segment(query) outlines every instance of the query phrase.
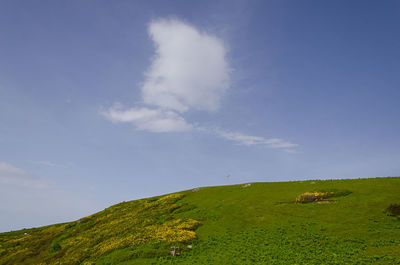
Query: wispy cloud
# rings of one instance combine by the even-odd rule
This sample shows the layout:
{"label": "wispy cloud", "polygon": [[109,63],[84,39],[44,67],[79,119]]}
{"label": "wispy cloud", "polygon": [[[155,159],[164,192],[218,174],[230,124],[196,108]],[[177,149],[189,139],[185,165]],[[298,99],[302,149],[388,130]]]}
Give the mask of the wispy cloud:
{"label": "wispy cloud", "polygon": [[283,149],[288,152],[293,152],[293,148],[297,147],[298,145],[282,139],[278,138],[263,138],[265,137],[246,135],[241,133],[221,130],[222,129],[216,129],[215,131],[217,135],[227,140],[229,140],[241,145],[251,146],[254,145],[260,145],[265,146],[269,148]]}
{"label": "wispy cloud", "polygon": [[23,170],[16,167],[8,163],[4,162],[0,162],[0,183],[4,185],[8,185],[24,187],[37,188],[44,188],[48,186],[48,183],[42,179],[36,178],[32,176]]}
{"label": "wispy cloud", "polygon": [[37,176],[13,165],[9,163],[0,161],[0,202],[0,213],[1,217],[0,228],[0,232],[8,231],[18,229],[22,229],[23,227],[42,226],[49,223],[54,223],[65,222],[83,215],[99,207],[87,195],[72,194],[66,191],[63,191],[62,187],[57,187],[55,182]]}
{"label": "wispy cloud", "polygon": [[173,111],[167,110],[144,108],[136,108],[124,109],[122,105],[116,103],[116,105],[103,112],[104,116],[111,121],[117,123],[130,122],[134,124],[139,130],[144,130],[154,132],[166,132],[183,131],[187,131],[192,129],[192,125],[188,124],[180,115]]}

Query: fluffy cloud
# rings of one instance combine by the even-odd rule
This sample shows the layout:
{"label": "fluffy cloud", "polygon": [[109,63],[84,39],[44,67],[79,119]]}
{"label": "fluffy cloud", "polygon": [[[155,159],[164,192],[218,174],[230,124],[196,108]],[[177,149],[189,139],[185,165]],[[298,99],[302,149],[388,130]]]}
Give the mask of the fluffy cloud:
{"label": "fluffy cloud", "polygon": [[159,20],[151,22],[148,29],[149,34],[155,45],[156,51],[150,68],[146,74],[146,79],[142,87],[142,94],[145,103],[182,112],[192,109],[211,111],[217,110],[219,105],[220,99],[229,86],[229,77],[230,69],[226,57],[227,50],[221,40],[216,37],[203,32],[199,32],[196,28],[176,20]]}
{"label": "fluffy cloud", "polygon": [[284,150],[288,152],[292,152],[295,150],[291,149],[299,145],[277,138],[267,138],[256,136],[250,136],[235,132],[229,132],[218,129],[215,132],[221,137],[228,140],[232,141],[238,144],[249,146],[254,145],[261,145],[265,146],[269,148],[275,148],[286,149]]}
{"label": "fluffy cloud", "polygon": [[181,113],[191,110],[214,111],[218,109],[221,97],[229,86],[229,77],[230,69],[226,57],[227,51],[222,41],[216,37],[203,32],[199,32],[196,28],[177,20],[157,20],[149,23],[148,32],[155,46],[155,52],[151,65],[145,75],[145,80],[141,88],[143,102],[149,107],[136,108],[136,107],[125,109],[120,105],[116,105],[102,112],[105,117],[113,122],[131,122],[140,130],[145,130],[153,132],[172,132],[192,130],[193,126],[187,123]]}
{"label": "fluffy cloud", "polygon": [[24,171],[9,164],[4,162],[0,162],[0,184],[24,187],[38,188],[42,188],[47,187],[48,184],[44,181],[40,179],[34,178]]}
{"label": "fluffy cloud", "polygon": [[153,132],[162,132],[185,131],[192,130],[192,126],[185,121],[180,115],[173,111],[157,109],[141,108],[135,108],[125,109],[120,105],[118,104],[110,108],[102,114],[111,121],[117,123],[126,122],[130,122],[134,124],[140,130],[145,130]]}

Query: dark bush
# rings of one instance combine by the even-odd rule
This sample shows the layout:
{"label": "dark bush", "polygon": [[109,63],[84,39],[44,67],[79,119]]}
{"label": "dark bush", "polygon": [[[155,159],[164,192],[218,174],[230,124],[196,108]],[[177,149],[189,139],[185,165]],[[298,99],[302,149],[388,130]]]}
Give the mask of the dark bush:
{"label": "dark bush", "polygon": [[400,214],[400,204],[391,204],[386,210],[390,215],[395,216],[399,216]]}
{"label": "dark bush", "polygon": [[50,247],[50,251],[51,253],[56,252],[60,250],[61,250],[61,245],[58,243],[57,242],[53,243]]}

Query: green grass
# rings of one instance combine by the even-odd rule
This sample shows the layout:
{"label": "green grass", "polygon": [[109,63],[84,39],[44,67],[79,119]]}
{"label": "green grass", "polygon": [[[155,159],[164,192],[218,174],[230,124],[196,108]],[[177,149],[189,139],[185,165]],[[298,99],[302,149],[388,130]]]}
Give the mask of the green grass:
{"label": "green grass", "polygon": [[[183,198],[161,201],[160,197],[129,202],[118,204],[79,222],[74,222],[33,229],[0,234],[0,264],[60,264],[86,264],[202,264],[400,264],[400,222],[396,216],[392,216],[385,211],[390,205],[400,203],[400,178],[384,178],[266,183],[253,183],[249,186],[238,185],[203,188],[181,192]],[[154,236],[147,227],[170,229],[183,232],[174,222],[186,223],[195,222],[190,220],[200,221],[200,227],[192,226],[188,231],[195,229],[196,239],[172,237],[165,238]],[[342,196],[330,197],[326,203],[294,203],[298,195],[312,191],[333,191]],[[181,256],[170,256],[168,250],[171,245],[179,245],[183,251]],[[104,243],[124,242],[99,252]],[[142,241],[126,240],[131,237],[144,239]],[[74,256],[76,259],[67,259],[64,255]],[[185,247],[189,244],[193,245],[191,251]]]}

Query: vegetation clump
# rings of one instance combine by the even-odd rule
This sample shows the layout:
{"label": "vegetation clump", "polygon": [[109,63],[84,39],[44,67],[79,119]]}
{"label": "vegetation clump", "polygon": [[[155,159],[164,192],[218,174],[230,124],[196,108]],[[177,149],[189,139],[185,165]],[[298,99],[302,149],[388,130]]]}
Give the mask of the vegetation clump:
{"label": "vegetation clump", "polygon": [[333,197],[336,197],[345,196],[351,193],[350,191],[346,190],[321,190],[323,191],[318,191],[306,192],[297,196],[296,201],[296,202],[301,203],[307,203],[319,201]]}
{"label": "vegetation clump", "polygon": [[51,252],[49,253],[55,252],[61,250],[61,247],[59,243],[56,242],[52,244],[49,251]]}
{"label": "vegetation clump", "polygon": [[302,194],[301,194],[296,198],[296,202],[303,203],[305,203],[317,201],[328,198],[330,194],[325,192],[306,192]]}
{"label": "vegetation clump", "polygon": [[390,205],[386,210],[386,211],[389,215],[396,216],[400,216],[400,204],[390,204]]}

